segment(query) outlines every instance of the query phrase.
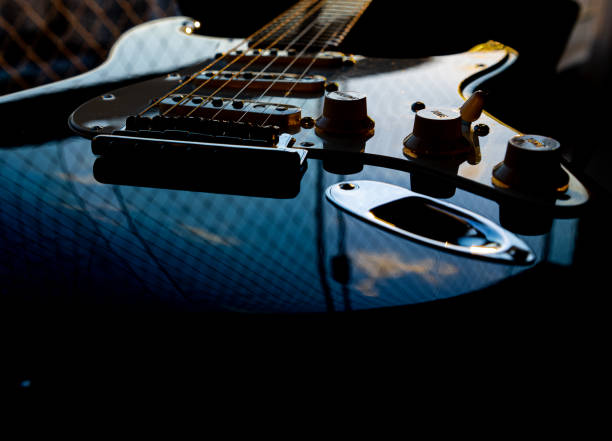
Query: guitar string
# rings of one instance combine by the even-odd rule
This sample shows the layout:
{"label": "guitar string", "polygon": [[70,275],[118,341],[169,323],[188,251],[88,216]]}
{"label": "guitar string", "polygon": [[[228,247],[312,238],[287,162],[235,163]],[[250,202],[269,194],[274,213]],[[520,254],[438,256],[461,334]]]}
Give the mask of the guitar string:
{"label": "guitar string", "polygon": [[[349,17],[348,23],[342,23],[334,33],[327,39],[325,43],[315,55],[313,55],[309,63],[295,81],[293,81],[289,89],[283,96],[287,99],[284,104],[288,104],[290,99],[288,97],[297,85],[310,70],[316,61],[318,56],[327,50],[328,47],[336,36],[341,32],[340,41],[341,41],[354,25],[364,12],[371,2],[371,0],[365,1],[361,8],[353,17]],[[255,100],[261,100],[277,80],[276,78],[275,81]],[[272,115],[272,113],[269,113],[265,120],[260,125],[265,125]],[[240,121],[245,116],[246,112],[237,120]],[[284,73],[291,67],[289,66],[282,72]],[[303,107],[307,100],[305,100],[300,107]]]}
{"label": "guitar string", "polygon": [[[259,96],[252,101],[260,101],[274,85],[279,80],[280,76],[286,73],[300,57],[302,57],[305,53],[321,34],[330,26],[332,22],[330,22],[319,30],[315,36],[308,42],[300,52],[278,75]],[[246,108],[242,115],[236,120],[239,122],[250,112]],[[270,112],[264,121],[260,125],[264,126],[272,115],[272,112]],[[239,93],[241,93],[248,86],[247,84]],[[316,55],[314,55],[311,63],[314,62]],[[235,97],[231,99],[235,99]]]}
{"label": "guitar string", "polygon": [[[363,14],[372,1],[373,0],[364,0],[362,7],[346,26],[337,30],[327,41],[324,46],[320,49],[319,54],[326,51],[327,48],[334,39],[340,30],[342,31],[339,37],[339,41],[341,42]],[[288,98],[295,87],[310,70],[316,60],[316,57],[314,57],[297,79],[291,86],[284,96],[288,100],[283,104],[287,104],[291,98]],[[308,100],[306,98],[300,106],[302,109]],[[269,117],[262,123],[265,124],[269,118]]]}
{"label": "guitar string", "polygon": [[[263,52],[259,52],[256,56],[251,59],[246,65],[232,75],[220,86],[212,93],[206,96],[204,100],[185,115],[188,116],[192,115],[194,112],[207,103],[228,84],[262,56]],[[272,48],[291,31],[302,23],[321,8],[325,4],[327,0],[323,0],[320,4],[314,7],[296,23],[289,28],[267,46],[263,49],[266,50]],[[163,115],[167,115],[172,110],[182,103],[189,99],[199,90],[219,74],[228,68],[232,64],[240,58],[238,58],[226,66],[215,75],[204,82],[197,87],[182,99],[163,113]]]}
{"label": "guitar string", "polygon": [[[237,98],[254,82],[263,74],[264,74],[273,63],[280,58],[280,55],[276,55],[272,60],[257,73],[231,98],[213,115],[211,119],[215,119],[229,104]],[[295,56],[292,59],[285,70],[278,75],[284,74],[298,59],[303,56],[306,51],[318,37],[331,23],[330,22],[310,40],[306,46]],[[283,50],[286,52],[299,40],[316,25],[316,21],[312,21],[309,25],[305,27],[302,31],[293,38]],[[237,121],[241,121],[244,115],[248,114],[248,108],[247,108]],[[272,87],[278,80],[277,76],[269,87]],[[249,106],[255,104],[257,103],[250,103]]]}
{"label": "guitar string", "polygon": [[[171,106],[167,110],[162,113],[162,115],[166,115],[179,106],[190,99],[198,91],[208,84],[211,81],[216,78],[236,62],[245,56],[247,52],[241,52],[241,53],[229,63],[209,77],[193,90],[180,98],[180,100]],[[250,46],[251,48],[255,48],[260,43],[276,32],[280,28],[282,29],[287,21],[289,21],[294,17],[289,17],[288,19],[275,29],[269,32]],[[196,78],[206,70],[204,69],[193,75],[192,79]],[[261,56],[261,49],[257,49],[259,53],[251,63],[253,62]],[[167,94],[163,99],[167,98],[170,94]],[[234,74],[230,79],[236,78]],[[185,86],[186,84],[181,85]]]}
{"label": "guitar string", "polygon": [[[339,44],[352,27],[356,21],[371,2],[373,0],[329,0],[316,20],[325,22],[331,20],[336,20],[343,17],[338,17],[338,13],[344,13],[350,15],[355,15],[355,19],[345,28],[344,32],[340,34],[335,44]],[[328,40],[332,40],[338,33],[336,30]],[[326,16],[331,15],[331,18]]]}
{"label": "guitar string", "polygon": [[[312,55],[312,59],[304,70],[292,84],[289,90],[285,94],[286,98],[308,71],[311,66],[317,61],[317,57],[327,48],[328,44],[327,42],[316,54]],[[305,52],[314,42],[333,22],[329,22],[325,27],[321,28],[319,32],[315,36],[303,49],[300,53],[301,57]],[[260,101],[271,89],[280,77],[276,77],[271,83],[254,101]],[[285,74],[293,65],[298,60],[296,58],[284,68],[280,75]],[[267,117],[261,124],[263,127],[274,113],[269,112]],[[241,121],[248,113],[246,110],[237,121]]]}
{"label": "guitar string", "polygon": [[[236,45],[222,54],[200,70],[193,74],[186,80],[153,102],[137,115],[141,116],[159,104],[169,96],[175,93],[197,78],[200,74],[209,69],[230,54],[246,44],[256,35],[259,34],[274,24],[286,15],[290,14],[295,9],[296,14],[309,7],[318,0],[304,0],[303,3],[309,3],[306,5],[302,5],[299,2],[280,14],[261,28],[242,40]],[[241,54],[239,58],[243,55]]]}
{"label": "guitar string", "polygon": [[[312,0],[303,8],[298,8],[298,3],[291,8],[271,21],[262,28],[244,39],[234,47],[225,52],[219,57],[199,71],[191,75],[189,79],[181,83],[175,88],[171,90],[161,97],[153,102],[138,115],[141,116],[152,108],[158,105],[169,96],[177,92],[193,81],[201,74],[216,64],[228,55],[237,50],[249,41],[253,36],[262,32],[274,24],[284,16],[287,14],[290,18],[281,23],[281,27],[284,26],[285,22],[292,18],[289,14],[294,8],[295,10],[293,15],[300,13],[304,9],[308,8],[313,3],[319,0]],[[232,63],[243,57],[243,53],[239,55]],[[273,30],[263,38],[266,38],[271,33],[276,32]],[[176,104],[181,104],[182,101]]]}
{"label": "guitar string", "polygon": [[[255,56],[249,63],[237,72],[232,75],[216,90],[211,94],[202,98],[207,98],[186,114],[189,116],[202,106],[206,104],[218,93],[248,67],[256,61],[262,56],[261,51],[259,55]],[[222,69],[214,74],[201,84],[161,114],[166,115],[193,96],[198,91],[228,68],[242,57],[242,55],[234,60]],[[268,49],[284,38],[288,33],[320,9],[323,5],[328,2],[325,0],[315,7],[304,17],[284,32],[264,49]],[[333,12],[339,10],[343,10],[342,6],[338,9],[337,0],[334,1],[337,3],[332,3],[331,7],[324,10],[327,12]],[[279,31],[275,30],[269,32],[251,47],[254,47],[269,36]],[[214,119],[229,103],[226,103],[213,117]],[[315,35],[315,40],[325,30],[323,29]],[[344,9],[347,12],[353,12],[355,8]],[[264,70],[273,62],[280,56],[276,56]],[[305,29],[300,35],[305,33],[310,29]],[[287,46],[288,49],[295,41],[295,40]],[[314,20],[310,25],[317,24]],[[333,35],[337,35],[337,31]],[[295,63],[295,59],[291,64]],[[252,83],[252,80],[247,85]]]}
{"label": "guitar string", "polygon": [[[166,111],[161,114],[165,116],[168,114],[178,106],[189,100],[198,91],[226,70],[237,61],[246,56],[246,52],[244,52],[199,85],[186,95],[180,98],[180,100],[171,106]],[[277,31],[273,30],[250,46],[255,47],[271,35]],[[247,67],[261,57],[263,53],[259,52],[243,69]],[[298,25],[313,13],[321,7],[319,6],[312,10],[301,20],[295,25]],[[233,75],[223,84],[221,88],[238,75],[241,71]],[[274,42],[267,46],[264,50],[269,48],[276,44],[276,39]],[[201,106],[198,106],[186,115],[189,116],[195,110]],[[293,28],[289,28],[279,39],[285,37],[283,36]],[[204,104],[210,100],[208,99],[200,104]],[[278,27],[282,29],[285,23]],[[327,0],[323,0],[324,3]]]}
{"label": "guitar string", "polygon": [[[284,96],[287,97],[312,66],[316,60],[318,55],[324,52],[336,36],[342,31],[342,38],[360,17],[372,0],[365,2],[353,17],[349,17],[347,22],[342,22],[326,41],[316,55],[312,56],[312,59],[305,69],[292,84],[290,88]],[[254,101],[260,101],[278,81],[281,75],[285,74],[319,37],[322,34],[335,22],[329,20],[328,23],[317,32],[306,45],[297,56],[295,56],[285,69],[276,76],[271,83]],[[212,116],[212,119],[216,118],[229,104],[229,103],[237,98],[263,73],[279,58],[278,56],[273,59],[243,87],[225,104]],[[317,22],[313,21],[308,28],[304,30],[290,42],[285,51],[289,49],[292,45]],[[251,102],[236,121],[241,121],[249,112],[249,107],[253,105]],[[259,125],[264,125],[274,113],[270,112],[264,121]],[[354,12],[355,8],[339,10],[343,12]],[[325,12],[338,11],[333,3],[332,5],[333,9]]]}
{"label": "guitar string", "polygon": [[[162,114],[166,115],[175,108],[193,96],[199,90],[209,82],[228,68],[232,64],[239,60],[245,54],[241,54],[229,64],[197,87],[178,102],[173,105]],[[338,34],[338,32],[344,28],[341,38],[343,38],[360,16],[372,0],[365,2],[358,12],[347,25],[341,25],[326,42],[323,49],[320,50],[319,53],[323,52],[324,50]],[[261,55],[261,53],[255,57],[244,67],[235,73],[216,90],[197,106],[188,113],[188,117],[203,105],[209,102],[212,97],[214,96],[249,66],[255,62]],[[318,5],[309,11],[309,13],[274,40],[271,44],[265,48],[268,49],[284,38],[292,29],[299,25],[322,7],[328,0],[324,0]],[[173,90],[158,100],[157,104],[168,96],[184,87],[187,83],[198,77],[204,71],[211,65],[209,65],[192,76],[189,80]],[[269,32],[250,47],[254,47],[274,33],[279,31],[278,29],[283,27],[284,24]],[[319,30],[313,39],[309,42],[308,47],[334,22],[330,21],[325,27]],[[342,10],[343,6],[338,7],[338,0],[330,6],[332,7],[325,10],[327,12]],[[315,57],[299,77],[300,81],[316,60]],[[263,70],[257,74],[256,78],[268,68],[279,56],[277,55]],[[306,47],[297,57],[294,57],[289,67],[293,65],[305,51]],[[273,81],[272,85],[267,88],[261,96],[262,98],[278,80],[278,78]],[[316,21],[313,21],[309,27],[301,32],[298,38],[309,30]],[[270,23],[263,28],[252,35],[256,35],[262,32],[270,25]],[[295,82],[284,96],[287,96],[292,91],[296,84]],[[216,117],[227,105],[226,103],[212,118]],[[239,93],[241,92],[253,82],[251,79],[247,84]],[[345,12],[353,12],[355,8],[344,9]],[[287,47],[287,49],[291,47],[297,39],[295,38]],[[303,10],[311,6],[313,2],[307,5],[300,8]],[[221,60],[222,57],[212,62],[213,66],[217,62]],[[157,103],[153,103],[150,107],[141,113],[144,113]],[[244,117],[247,112],[244,112],[239,121]],[[267,121],[272,114],[269,114],[265,121]],[[299,4],[294,6],[296,8]]]}
{"label": "guitar string", "polygon": [[[313,5],[322,0],[301,0],[298,4],[304,2],[308,2],[308,4],[307,5],[303,5],[300,9],[301,11],[305,11],[309,8],[313,6]],[[251,35],[250,39],[255,39],[255,35],[256,36],[262,32],[263,32],[264,28],[262,28]],[[293,7],[297,7],[298,5],[297,4]],[[276,30],[278,31],[280,28]],[[288,11],[285,12],[289,12],[289,9]]]}
{"label": "guitar string", "polygon": [[[225,108],[243,92],[281,56],[277,55],[259,72],[229,100],[212,116],[212,119],[216,118]],[[306,51],[327,29],[334,21],[328,21],[328,23],[316,33],[298,55],[294,56],[289,64],[279,75],[286,73],[296,61],[300,59]],[[349,23],[342,23],[340,26],[324,44],[324,48],[328,46],[333,38],[343,29],[354,23],[360,16],[371,1],[371,0],[357,12],[356,17],[349,17]],[[186,115],[190,115],[203,105],[210,101],[210,98],[214,96],[235,77],[247,67],[245,67],[230,78],[218,89],[212,94],[206,97],[206,102],[203,102]],[[318,22],[314,20],[284,48],[285,52],[289,49],[306,33]],[[326,8],[326,12],[354,12],[355,8],[347,9],[337,8],[333,1],[330,8]],[[260,96],[261,99],[276,83],[279,79],[278,75]],[[240,121],[249,113],[248,106],[237,121]],[[268,121],[272,113],[269,113],[264,123]],[[314,57],[309,67],[317,60]],[[303,78],[306,72],[303,72],[299,79]],[[323,52],[325,49],[321,49],[317,55]],[[296,83],[294,82],[291,91]]]}

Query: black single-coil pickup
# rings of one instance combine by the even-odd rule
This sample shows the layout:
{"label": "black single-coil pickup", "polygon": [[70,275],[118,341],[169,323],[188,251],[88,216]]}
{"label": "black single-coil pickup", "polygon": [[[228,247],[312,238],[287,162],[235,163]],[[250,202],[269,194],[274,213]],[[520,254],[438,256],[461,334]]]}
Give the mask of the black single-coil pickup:
{"label": "black single-coil pickup", "polygon": [[215,70],[203,72],[191,80],[196,85],[200,85],[215,89],[222,87],[228,89],[243,89],[248,87],[249,91],[258,91],[258,93],[265,89],[266,94],[274,93],[281,94],[289,92],[293,94],[299,93],[306,94],[321,94],[325,91],[326,78],[319,75],[304,75],[288,73],[284,73],[249,71],[219,71]]}
{"label": "black single-coil pickup", "polygon": [[208,120],[228,121],[232,122],[251,123],[256,126],[262,126],[271,125],[280,127],[284,132],[293,133],[299,132],[301,117],[301,108],[294,105],[280,103],[264,102],[249,100],[237,100],[226,98],[208,96],[173,94],[163,99],[158,105],[158,109],[161,114],[187,117],[191,116],[198,117]]}
{"label": "black single-coil pickup", "polygon": [[194,140],[206,142],[236,143],[240,144],[262,146],[277,146],[281,132],[278,126],[261,126],[250,123],[242,122],[214,120],[200,117],[184,116],[163,116],[159,115],[152,118],[137,116],[129,116],[126,121],[126,135],[136,134],[133,136],[152,137],[167,139]]}

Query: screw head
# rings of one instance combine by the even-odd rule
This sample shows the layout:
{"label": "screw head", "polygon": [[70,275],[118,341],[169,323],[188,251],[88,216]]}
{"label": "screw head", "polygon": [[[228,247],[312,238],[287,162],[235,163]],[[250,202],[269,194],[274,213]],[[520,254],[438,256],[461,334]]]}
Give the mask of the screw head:
{"label": "screw head", "polygon": [[487,136],[490,130],[488,125],[480,123],[474,126],[474,133],[478,136]]}
{"label": "screw head", "polygon": [[343,190],[354,190],[356,187],[356,185],[351,183],[346,182],[339,185],[339,187]]}
{"label": "screw head", "polygon": [[334,92],[339,90],[339,84],[336,82],[330,82],[325,85],[325,90],[328,92]]}
{"label": "screw head", "polygon": [[315,123],[315,122],[314,118],[310,117],[305,117],[300,120],[300,124],[302,128],[308,129],[314,127]]}
{"label": "screw head", "polygon": [[420,110],[425,109],[426,105],[422,102],[418,101],[412,104],[411,109],[413,112],[417,112]]}

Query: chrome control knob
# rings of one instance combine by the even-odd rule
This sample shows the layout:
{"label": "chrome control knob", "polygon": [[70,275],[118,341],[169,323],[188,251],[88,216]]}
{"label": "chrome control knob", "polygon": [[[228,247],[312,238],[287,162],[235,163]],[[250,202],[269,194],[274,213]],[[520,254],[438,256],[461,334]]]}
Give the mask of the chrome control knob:
{"label": "chrome control knob", "polygon": [[316,120],[315,129],[316,133],[323,136],[328,135],[328,136],[359,137],[367,138],[373,135],[375,122],[367,115],[367,106],[366,97],[364,94],[357,92],[334,91],[327,94],[325,98],[322,115]]}

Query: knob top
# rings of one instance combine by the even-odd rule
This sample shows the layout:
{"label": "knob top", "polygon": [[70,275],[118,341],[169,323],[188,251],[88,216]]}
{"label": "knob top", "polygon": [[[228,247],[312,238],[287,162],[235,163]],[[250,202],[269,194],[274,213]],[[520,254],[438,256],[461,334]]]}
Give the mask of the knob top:
{"label": "knob top", "polygon": [[325,98],[322,116],[317,119],[316,124],[316,129],[317,133],[325,135],[364,136],[372,136],[374,128],[374,121],[368,117],[366,95],[360,92],[346,91],[335,91],[327,94]]}
{"label": "knob top", "polygon": [[362,93],[353,91],[334,91],[327,94],[326,98],[332,101],[338,101],[342,102],[351,101],[366,101],[366,95]]}
{"label": "knob top", "polygon": [[461,117],[460,112],[455,109],[439,107],[440,108],[427,108],[418,111],[415,117],[413,132],[414,135],[425,139],[448,140],[452,140],[461,137]]}
{"label": "knob top", "polygon": [[560,147],[560,143],[552,138],[539,135],[518,135],[511,138],[508,142],[508,147],[512,149],[535,151],[557,151]]}

